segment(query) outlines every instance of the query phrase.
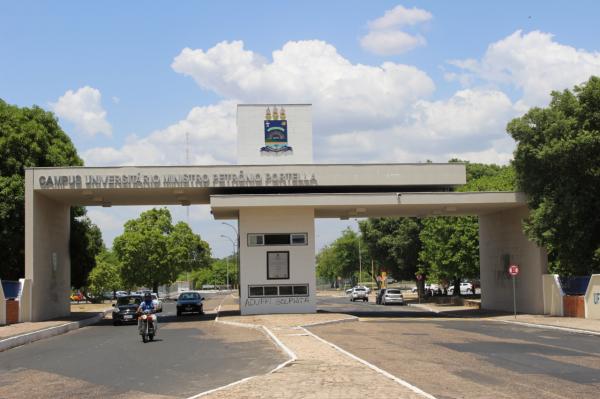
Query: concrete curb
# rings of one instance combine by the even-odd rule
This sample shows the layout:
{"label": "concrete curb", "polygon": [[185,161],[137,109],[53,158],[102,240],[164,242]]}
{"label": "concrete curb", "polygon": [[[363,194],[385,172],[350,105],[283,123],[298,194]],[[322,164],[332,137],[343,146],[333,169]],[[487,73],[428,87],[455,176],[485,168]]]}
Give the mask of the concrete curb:
{"label": "concrete curb", "polygon": [[104,316],[112,310],[112,308],[98,313],[94,316],[89,318],[60,325],[7,338],[0,341],[0,352],[1,352],[33,342],[59,335],[96,323],[104,318]]}
{"label": "concrete curb", "polygon": [[345,323],[350,322],[355,322],[359,321],[359,317],[355,316],[351,316],[351,317],[340,319],[331,320],[327,321],[311,323],[299,326],[302,328],[313,327],[324,325],[333,324]]}
{"label": "concrete curb", "polygon": [[[578,328],[561,326],[557,326],[549,324],[538,323],[514,320],[505,320],[486,317],[482,317],[477,320],[488,321],[499,323],[510,324],[549,330],[554,330],[579,334],[587,335],[600,336],[600,331],[595,331]],[[436,314],[442,314],[442,312],[440,311],[421,304],[410,304],[409,306],[417,307],[423,309],[424,309]],[[443,313],[443,317],[454,318],[459,318],[459,316],[448,313]]]}
{"label": "concrete curb", "polygon": [[527,322],[521,321],[505,320],[485,319],[490,320],[497,322],[501,322],[507,324],[511,324],[525,326],[535,328],[551,330],[556,330],[560,331],[573,333],[587,335],[600,336],[600,332],[596,331],[588,330],[577,328],[569,327],[557,326],[546,324]]}

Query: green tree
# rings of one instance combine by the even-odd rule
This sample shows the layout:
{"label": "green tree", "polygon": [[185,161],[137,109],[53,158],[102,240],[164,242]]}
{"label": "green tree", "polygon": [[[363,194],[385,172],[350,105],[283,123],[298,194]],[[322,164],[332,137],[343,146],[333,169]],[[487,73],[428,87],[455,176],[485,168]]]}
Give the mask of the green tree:
{"label": "green tree", "polygon": [[414,279],[419,265],[419,253],[421,249],[421,242],[419,236],[422,226],[418,218],[401,217],[397,218],[370,218],[359,223],[360,228],[370,256],[378,265],[381,269],[386,271],[390,275],[397,279]]}
{"label": "green tree", "polygon": [[[82,288],[88,286],[88,275],[96,265],[96,258],[105,248],[100,229],[85,215],[85,209],[80,207],[73,207],[71,211],[70,251],[71,255],[71,287]],[[81,216],[76,217],[77,213]]]}
{"label": "green tree", "polygon": [[88,291],[93,294],[95,298],[102,298],[102,293],[109,291],[115,294],[117,290],[124,288],[121,276],[120,264],[116,255],[114,252],[104,250],[96,256],[96,265],[89,274],[89,279]]}
{"label": "green tree", "polygon": [[333,246],[326,246],[320,250],[316,258],[316,273],[318,277],[329,281],[331,288],[337,288],[337,278],[342,276],[340,265],[337,259],[335,249]]}
{"label": "green tree", "polygon": [[532,108],[524,116],[511,120],[506,129],[517,143],[514,162],[518,186],[527,194],[531,213],[530,218],[525,223],[525,230],[531,239],[548,250],[551,270],[564,275],[586,275],[600,271],[600,78],[593,76],[585,83],[570,90],[552,93],[552,100],[547,108]]}
{"label": "green tree", "polygon": [[[348,228],[343,231],[341,236],[334,241],[330,246],[321,250],[317,256],[317,272],[319,277],[325,278],[331,281],[334,278],[340,277],[358,279],[358,273],[360,268],[359,255],[359,235],[353,229]],[[363,267],[363,278],[365,273],[370,274],[370,267],[367,266],[369,260],[366,248],[361,253],[361,260]],[[361,242],[363,249],[365,244]]]}
{"label": "green tree", "polygon": [[[0,258],[2,262],[0,269],[0,279],[17,279],[24,276],[24,181],[25,167],[79,166],[84,165],[70,139],[61,129],[54,115],[36,106],[20,108],[0,100]],[[86,251],[89,247],[84,243],[76,243],[75,241],[86,236],[87,232],[74,237],[71,247],[71,258],[76,260],[85,258],[93,260],[95,253],[89,254],[79,251]],[[77,286],[84,285],[90,268],[90,262],[73,262],[73,269]],[[72,213],[71,223],[73,230],[82,233],[89,224],[79,225],[75,217],[82,216],[86,212],[82,207]],[[78,269],[80,265],[85,270],[80,273]]]}
{"label": "green tree", "polygon": [[238,275],[236,265],[236,256],[229,256],[221,259],[212,259],[209,267],[205,267],[194,271],[190,274],[194,283],[194,286],[199,287],[205,284],[216,285],[226,285],[228,276],[230,285],[234,286],[238,284]]}
{"label": "green tree", "polygon": [[423,265],[420,271],[433,281],[450,282],[454,285],[454,293],[460,294],[460,281],[464,278],[473,278],[479,276],[479,254],[478,225],[476,217],[434,217],[423,219],[423,227],[420,236],[422,247],[419,258]]}
{"label": "green tree", "polygon": [[193,232],[186,223],[180,222],[173,227],[170,212],[165,208],[158,209],[154,208],[141,214],[139,218],[126,221],[123,234],[115,238],[113,245],[114,250],[122,266],[121,270],[123,282],[127,285],[151,287],[156,292],[159,285],[173,283],[181,272],[194,270],[208,265],[210,257],[210,250],[209,245]]}

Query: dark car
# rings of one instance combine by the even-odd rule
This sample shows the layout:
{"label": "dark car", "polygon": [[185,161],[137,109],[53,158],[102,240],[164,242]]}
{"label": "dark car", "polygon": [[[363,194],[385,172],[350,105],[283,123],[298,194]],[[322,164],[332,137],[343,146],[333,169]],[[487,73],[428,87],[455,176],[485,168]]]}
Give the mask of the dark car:
{"label": "dark car", "polygon": [[123,323],[132,322],[137,322],[137,310],[139,306],[143,299],[142,296],[136,295],[126,295],[124,296],[119,296],[113,310],[112,316],[113,320],[113,325],[118,325]]}
{"label": "dark car", "polygon": [[199,293],[195,292],[182,292],[178,297],[176,306],[177,308],[177,316],[180,316],[184,313],[196,313],[203,314],[203,304],[202,302],[204,299]]}

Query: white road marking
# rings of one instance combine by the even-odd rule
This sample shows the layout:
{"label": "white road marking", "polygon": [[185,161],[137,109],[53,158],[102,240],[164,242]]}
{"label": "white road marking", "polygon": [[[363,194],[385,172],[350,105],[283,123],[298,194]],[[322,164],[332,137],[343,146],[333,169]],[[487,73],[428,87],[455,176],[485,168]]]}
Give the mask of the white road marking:
{"label": "white road marking", "polygon": [[303,328],[307,333],[316,339],[330,346],[353,359],[365,365],[375,371],[396,382],[401,385],[426,398],[431,399],[436,399],[434,396],[407,382],[374,365],[359,357],[322,338],[311,332],[305,328]]}
{"label": "white road marking", "polygon": [[[266,374],[270,374],[276,372],[291,363],[297,360],[296,354],[281,342],[268,328],[263,325],[259,325],[247,323],[243,323],[219,320],[219,313],[223,300],[218,307],[217,314],[215,321],[220,323],[239,327],[255,329],[262,331],[268,337],[288,355],[289,359],[286,361],[280,364]],[[188,399],[196,399],[210,394],[245,382],[259,376],[260,375],[255,375],[231,383],[226,385],[209,390],[187,398]]]}

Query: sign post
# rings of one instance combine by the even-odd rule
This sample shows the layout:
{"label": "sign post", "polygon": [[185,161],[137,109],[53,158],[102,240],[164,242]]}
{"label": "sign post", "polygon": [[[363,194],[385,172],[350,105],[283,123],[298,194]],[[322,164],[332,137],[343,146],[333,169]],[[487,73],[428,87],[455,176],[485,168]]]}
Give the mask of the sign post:
{"label": "sign post", "polygon": [[416,277],[418,281],[417,291],[418,297],[418,302],[420,305],[421,301],[421,282],[423,278],[423,275],[421,274],[417,274]]}
{"label": "sign post", "polygon": [[514,317],[516,320],[516,313],[517,315],[516,306],[516,296],[515,279],[519,272],[519,266],[517,265],[510,265],[508,269],[508,273],[512,276],[513,296]]}

